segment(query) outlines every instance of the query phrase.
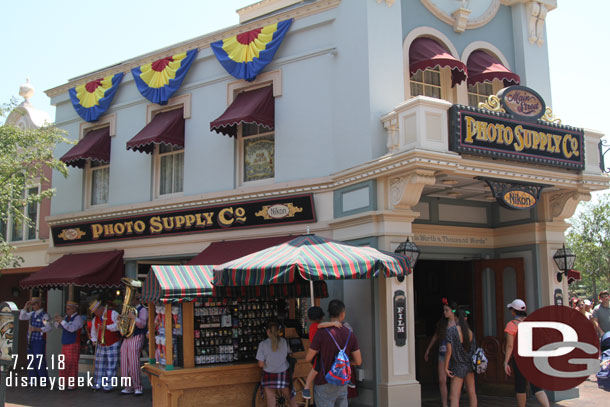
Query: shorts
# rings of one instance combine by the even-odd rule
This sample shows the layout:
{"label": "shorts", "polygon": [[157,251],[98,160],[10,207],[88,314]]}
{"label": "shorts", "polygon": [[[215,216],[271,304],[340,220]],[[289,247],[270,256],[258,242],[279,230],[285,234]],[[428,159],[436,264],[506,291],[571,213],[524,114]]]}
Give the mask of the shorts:
{"label": "shorts", "polygon": [[[526,393],[527,387],[528,382],[527,381],[518,368],[516,363],[515,363],[514,359],[511,359],[511,366],[514,374],[515,380],[515,393],[522,394]],[[543,390],[531,383],[530,384],[532,394],[535,394]]]}

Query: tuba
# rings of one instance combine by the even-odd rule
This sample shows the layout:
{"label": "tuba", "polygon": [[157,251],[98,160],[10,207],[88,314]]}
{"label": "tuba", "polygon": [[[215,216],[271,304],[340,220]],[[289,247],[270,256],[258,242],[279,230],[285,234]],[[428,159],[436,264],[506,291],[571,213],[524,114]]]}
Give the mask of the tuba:
{"label": "tuba", "polygon": [[117,323],[120,334],[124,337],[128,337],[132,336],[135,329],[135,319],[128,318],[131,311],[137,315],[137,310],[131,304],[135,292],[143,285],[139,280],[135,280],[130,278],[125,277],[120,280],[126,287],[125,295],[122,307],[122,310],[119,316]]}

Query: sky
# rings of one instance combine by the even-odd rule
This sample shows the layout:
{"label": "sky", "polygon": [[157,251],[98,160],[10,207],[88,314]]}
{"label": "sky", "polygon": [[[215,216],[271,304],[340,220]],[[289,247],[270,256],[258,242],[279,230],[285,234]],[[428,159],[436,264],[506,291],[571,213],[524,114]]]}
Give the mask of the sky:
{"label": "sky", "polygon": [[[4,61],[1,65],[0,103],[7,103],[11,97],[18,97],[19,86],[28,78],[37,91],[31,102],[36,108],[47,111],[53,119],[54,109],[44,91],[63,84],[71,78],[180,42],[238,24],[237,9],[252,4],[257,0],[174,0],[170,2],[154,0],[143,1],[131,0],[82,1],[68,0],[10,1],[3,9],[0,24]],[[606,23],[610,11],[610,3],[606,0],[558,0],[558,7],[547,15],[546,21],[553,103],[547,103],[564,124],[598,130],[610,136],[610,121],[606,119],[605,105],[610,86],[606,73],[610,64],[610,54],[605,43],[610,37],[610,24]]]}

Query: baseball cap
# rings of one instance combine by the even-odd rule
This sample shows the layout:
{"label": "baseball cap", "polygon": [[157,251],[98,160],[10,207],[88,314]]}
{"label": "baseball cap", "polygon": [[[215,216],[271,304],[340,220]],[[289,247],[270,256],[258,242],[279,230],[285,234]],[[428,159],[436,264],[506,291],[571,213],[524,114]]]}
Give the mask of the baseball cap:
{"label": "baseball cap", "polygon": [[507,308],[513,308],[514,310],[521,311],[526,311],[526,306],[525,302],[520,299],[516,299],[511,302],[511,303],[507,305]]}
{"label": "baseball cap", "polygon": [[592,305],[591,301],[587,299],[585,299],[584,302],[584,304],[588,306]]}

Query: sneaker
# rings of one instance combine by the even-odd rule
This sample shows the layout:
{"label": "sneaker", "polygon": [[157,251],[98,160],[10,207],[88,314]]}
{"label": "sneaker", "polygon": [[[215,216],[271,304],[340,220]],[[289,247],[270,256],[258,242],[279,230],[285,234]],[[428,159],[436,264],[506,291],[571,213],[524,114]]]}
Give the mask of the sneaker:
{"label": "sneaker", "polygon": [[311,394],[309,389],[303,389],[302,391],[302,395],[304,399],[311,399]]}
{"label": "sneaker", "polygon": [[134,395],[137,396],[141,396],[143,395],[143,391],[141,390],[135,390]]}
{"label": "sneaker", "polygon": [[94,392],[101,390],[101,386],[93,386],[92,385],[91,390]]}
{"label": "sneaker", "polygon": [[356,388],[356,385],[354,383],[350,382],[348,384],[349,389],[350,388]]}
{"label": "sneaker", "polygon": [[126,388],[121,391],[121,394],[128,395],[128,394],[132,394],[135,392],[132,389]]}

